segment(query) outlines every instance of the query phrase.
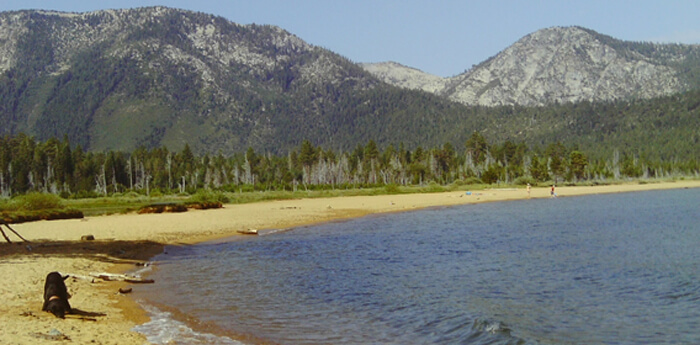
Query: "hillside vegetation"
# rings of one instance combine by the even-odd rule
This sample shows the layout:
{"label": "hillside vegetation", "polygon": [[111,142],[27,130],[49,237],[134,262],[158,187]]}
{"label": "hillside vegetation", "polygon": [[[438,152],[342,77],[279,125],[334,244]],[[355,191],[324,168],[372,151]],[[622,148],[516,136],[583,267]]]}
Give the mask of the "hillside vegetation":
{"label": "hillside vegetation", "polygon": [[[403,145],[407,150],[440,147],[447,143],[459,149],[477,131],[493,143],[518,142],[533,150],[558,142],[568,147],[578,147],[592,158],[608,158],[614,151],[655,160],[691,160],[697,158],[698,98],[698,50],[696,46],[643,44],[619,41],[583,28],[553,28],[530,34],[461,77],[476,76],[480,67],[515,78],[541,70],[540,60],[557,57],[546,69],[548,78],[588,71],[593,79],[604,60],[605,70],[621,78],[604,79],[611,88],[598,96],[566,98],[554,91],[540,92],[536,83],[524,88],[529,95],[508,94],[504,80],[481,80],[480,97],[487,95],[499,106],[467,106],[435,94],[388,85],[343,56],[310,44],[279,27],[237,24],[212,15],[159,7],[74,14],[42,11],[0,12],[0,135],[15,137],[23,133],[40,143],[59,138],[88,153],[135,152],[142,149],[182,151],[187,143],[193,154],[230,157],[248,150],[283,157],[306,141],[341,155],[373,141],[382,150]],[[565,84],[564,91],[578,96],[587,90],[584,84]],[[524,54],[532,64],[508,64]],[[521,96],[534,101],[530,107],[516,102]],[[465,92],[455,78],[451,90]],[[578,67],[559,74],[560,66]],[[560,83],[555,79],[548,79],[551,86]]]}

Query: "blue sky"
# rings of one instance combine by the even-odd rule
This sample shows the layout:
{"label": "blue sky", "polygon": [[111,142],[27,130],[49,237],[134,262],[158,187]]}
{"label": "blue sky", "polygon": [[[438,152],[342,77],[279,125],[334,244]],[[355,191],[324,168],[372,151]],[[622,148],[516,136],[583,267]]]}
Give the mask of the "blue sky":
{"label": "blue sky", "polygon": [[372,62],[393,61],[437,75],[448,76],[459,74],[504,49],[522,37],[539,29],[555,26],[582,26],[623,40],[686,43],[700,44],[700,0],[633,1],[613,0],[544,0],[540,1],[492,0],[475,1],[361,0],[247,0],[243,1],[209,0],[162,0],[158,1],[108,0],[1,0],[0,11],[24,9],[45,9],[74,12],[159,5],[197,11],[221,16],[240,24],[272,24],[283,28],[310,43],[327,48],[356,62]]}

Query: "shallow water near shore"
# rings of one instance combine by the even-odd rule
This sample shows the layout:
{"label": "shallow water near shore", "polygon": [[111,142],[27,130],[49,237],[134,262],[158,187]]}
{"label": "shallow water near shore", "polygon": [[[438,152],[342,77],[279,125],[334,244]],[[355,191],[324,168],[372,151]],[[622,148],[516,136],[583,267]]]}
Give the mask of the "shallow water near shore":
{"label": "shallow water near shore", "polygon": [[158,266],[151,276],[158,283],[141,287],[134,293],[154,317],[152,321],[136,328],[155,344],[479,344],[698,344],[700,339],[700,189],[688,189],[490,203],[372,216],[231,241],[168,248],[168,254],[157,257]]}

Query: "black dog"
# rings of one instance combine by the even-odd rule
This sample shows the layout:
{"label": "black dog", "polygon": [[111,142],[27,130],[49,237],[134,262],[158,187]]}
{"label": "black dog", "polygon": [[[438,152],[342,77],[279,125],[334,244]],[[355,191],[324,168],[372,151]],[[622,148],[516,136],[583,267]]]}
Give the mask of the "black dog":
{"label": "black dog", "polygon": [[66,313],[72,313],[72,309],[68,301],[69,296],[64,281],[69,276],[63,277],[57,272],[52,272],[47,275],[44,290],[44,303],[42,309],[44,311],[50,312],[60,318],[64,318]]}

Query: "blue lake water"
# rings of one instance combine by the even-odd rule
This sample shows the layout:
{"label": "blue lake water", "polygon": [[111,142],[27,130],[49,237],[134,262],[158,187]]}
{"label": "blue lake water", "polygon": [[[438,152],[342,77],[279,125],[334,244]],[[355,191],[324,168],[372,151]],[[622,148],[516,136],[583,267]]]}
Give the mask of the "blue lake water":
{"label": "blue lake water", "polygon": [[366,217],[227,242],[168,248],[168,254],[157,257],[159,264],[151,276],[157,284],[137,287],[136,296],[153,312],[154,321],[136,328],[156,343],[195,344],[669,344],[700,344],[700,189],[675,190],[489,203]]}

